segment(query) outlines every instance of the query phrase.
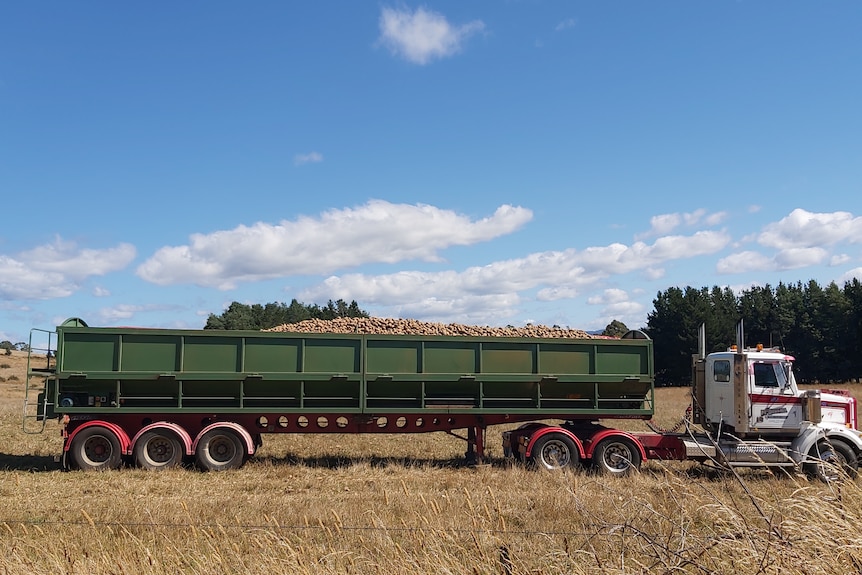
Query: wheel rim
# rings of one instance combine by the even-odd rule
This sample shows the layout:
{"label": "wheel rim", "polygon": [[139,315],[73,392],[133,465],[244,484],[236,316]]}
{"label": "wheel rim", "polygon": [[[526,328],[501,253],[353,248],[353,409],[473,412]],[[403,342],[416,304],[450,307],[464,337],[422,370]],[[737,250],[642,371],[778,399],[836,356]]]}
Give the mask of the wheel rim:
{"label": "wheel rim", "polygon": [[840,470],[844,458],[828,444],[824,445],[820,444],[813,449],[809,456],[815,460],[811,464],[814,474],[819,480],[828,483],[839,480],[841,474]]}
{"label": "wheel rim", "polygon": [[605,446],[602,458],[602,463],[608,471],[619,473],[627,471],[630,467],[633,459],[633,455],[631,450],[627,444],[620,442],[613,442]]}
{"label": "wheel rim", "polygon": [[821,459],[817,462],[818,475],[821,480],[825,482],[832,482],[838,480],[840,477],[840,471],[842,460],[830,447],[830,450],[821,454]]}
{"label": "wheel rim", "polygon": [[176,461],[177,453],[177,447],[174,441],[167,437],[163,436],[157,436],[147,441],[143,454],[146,460],[150,465],[157,466],[163,466],[168,465]]}
{"label": "wheel rim", "polygon": [[220,463],[226,463],[230,461],[236,456],[237,448],[235,443],[232,438],[225,435],[219,435],[214,437],[209,441],[208,448],[209,457],[215,462]]}
{"label": "wheel rim", "polygon": [[571,462],[571,453],[569,448],[562,440],[553,439],[548,441],[541,447],[540,456],[543,463],[546,467],[554,469],[568,466]]}
{"label": "wheel rim", "polygon": [[826,483],[837,481],[840,477],[840,473],[838,471],[837,462],[833,460],[823,460],[816,463],[816,475],[818,479]]}
{"label": "wheel rim", "polygon": [[86,463],[92,466],[98,466],[103,465],[109,462],[113,454],[113,447],[110,440],[106,437],[102,435],[96,435],[87,438],[83,445],[81,454]]}

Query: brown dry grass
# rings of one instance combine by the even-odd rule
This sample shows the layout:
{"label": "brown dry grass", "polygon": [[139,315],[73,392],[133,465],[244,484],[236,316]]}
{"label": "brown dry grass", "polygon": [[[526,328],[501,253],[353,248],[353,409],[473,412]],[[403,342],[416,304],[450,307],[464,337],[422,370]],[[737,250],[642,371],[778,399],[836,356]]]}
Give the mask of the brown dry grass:
{"label": "brown dry grass", "polygon": [[[24,365],[0,355],[0,378],[0,469],[0,573],[250,573],[489,573],[724,573],[845,574],[862,570],[862,494],[855,482],[827,486],[797,477],[775,477],[763,472],[742,473],[742,479],[685,463],[647,463],[638,475],[619,479],[600,478],[588,472],[540,473],[509,465],[497,458],[476,468],[460,465],[463,442],[444,434],[408,436],[273,436],[243,469],[219,474],[179,469],[156,474],[133,469],[102,473],[58,472],[52,458],[62,445],[53,421],[43,435],[23,435],[20,420]],[[658,391],[659,423],[669,426],[686,408],[685,390],[663,389]],[[499,457],[499,430],[489,431],[490,455]]]}

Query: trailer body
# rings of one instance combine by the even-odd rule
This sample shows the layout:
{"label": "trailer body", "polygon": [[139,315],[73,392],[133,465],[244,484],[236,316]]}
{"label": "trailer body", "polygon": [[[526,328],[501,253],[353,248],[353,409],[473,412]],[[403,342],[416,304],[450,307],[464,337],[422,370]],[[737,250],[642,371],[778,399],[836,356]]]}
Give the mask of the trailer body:
{"label": "trailer body", "polygon": [[191,456],[208,469],[239,466],[243,457],[251,456],[265,433],[411,433],[468,429],[468,453],[482,457],[484,429],[489,425],[538,419],[595,420],[602,418],[652,418],[654,390],[652,341],[646,338],[602,339],[462,337],[121,328],[94,328],[73,317],[47,336],[55,341],[47,367],[31,369],[31,374],[44,376],[44,387],[38,397],[38,418],[60,417],[65,423],[64,460],[71,466],[89,468],[114,467],[128,457],[149,468],[175,464]]}

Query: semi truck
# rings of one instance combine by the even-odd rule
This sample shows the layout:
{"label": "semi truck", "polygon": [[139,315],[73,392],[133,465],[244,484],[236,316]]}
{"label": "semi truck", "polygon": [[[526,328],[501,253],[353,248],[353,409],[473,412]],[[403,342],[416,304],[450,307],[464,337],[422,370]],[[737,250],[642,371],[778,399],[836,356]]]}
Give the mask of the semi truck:
{"label": "semi truck", "polygon": [[478,462],[485,458],[485,431],[491,425],[514,425],[503,434],[503,454],[547,470],[589,465],[604,473],[622,475],[637,469],[647,459],[708,461],[724,466],[798,467],[824,476],[833,463],[849,472],[856,470],[862,449],[862,437],[857,430],[856,400],[848,395],[798,390],[792,372],[792,358],[776,350],[742,348],[693,358],[692,414],[683,431],[633,433],[608,425],[609,420],[653,418],[655,401],[653,343],[642,331],[632,331],[619,339],[599,338],[577,339],[526,337],[391,335],[90,327],[80,318],[71,318],[52,330],[32,330],[24,406],[24,431],[39,432],[51,418],[59,418],[64,445],[58,459],[66,469],[109,470],[130,463],[153,471],[190,463],[210,472],[238,468],[260,448],[263,436],[272,433],[401,433],[448,432],[466,441],[466,458]]}

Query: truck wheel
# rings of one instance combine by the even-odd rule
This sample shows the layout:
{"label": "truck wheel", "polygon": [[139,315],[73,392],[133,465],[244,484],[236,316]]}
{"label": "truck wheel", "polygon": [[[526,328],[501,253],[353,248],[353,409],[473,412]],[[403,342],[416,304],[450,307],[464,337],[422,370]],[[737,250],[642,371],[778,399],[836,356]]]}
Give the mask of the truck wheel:
{"label": "truck wheel", "polygon": [[851,478],[855,478],[858,473],[858,469],[859,465],[858,460],[852,448],[842,441],[835,440],[831,442],[833,448],[838,460],[837,462],[846,474]]}
{"label": "truck wheel", "polygon": [[115,434],[107,428],[99,426],[93,426],[81,430],[73,439],[69,450],[74,467],[83,470],[105,471],[119,468],[122,462],[122,454],[119,440]]}
{"label": "truck wheel", "polygon": [[578,451],[573,441],[568,437],[562,434],[556,433],[552,433],[539,438],[536,442],[531,452],[531,456],[534,464],[541,468],[549,470],[557,470],[577,466],[579,459]]}
{"label": "truck wheel", "polygon": [[815,478],[826,483],[833,482],[839,480],[841,476],[841,471],[842,461],[832,444],[828,441],[818,441],[810,450],[803,466],[804,472],[811,478]]}
{"label": "truck wheel", "polygon": [[199,440],[195,455],[197,464],[203,469],[209,471],[219,471],[239,468],[244,463],[245,449],[243,441],[232,431],[226,428],[215,428],[205,433]]}
{"label": "truck wheel", "polygon": [[633,471],[639,469],[641,462],[641,455],[635,444],[626,438],[611,437],[600,441],[594,450],[592,462],[596,470],[602,474],[621,476],[627,475]]}
{"label": "truck wheel", "polygon": [[182,461],[184,454],[180,441],[171,431],[155,429],[144,433],[135,443],[134,452],[135,459],[140,467],[151,470],[158,470],[178,466]]}

